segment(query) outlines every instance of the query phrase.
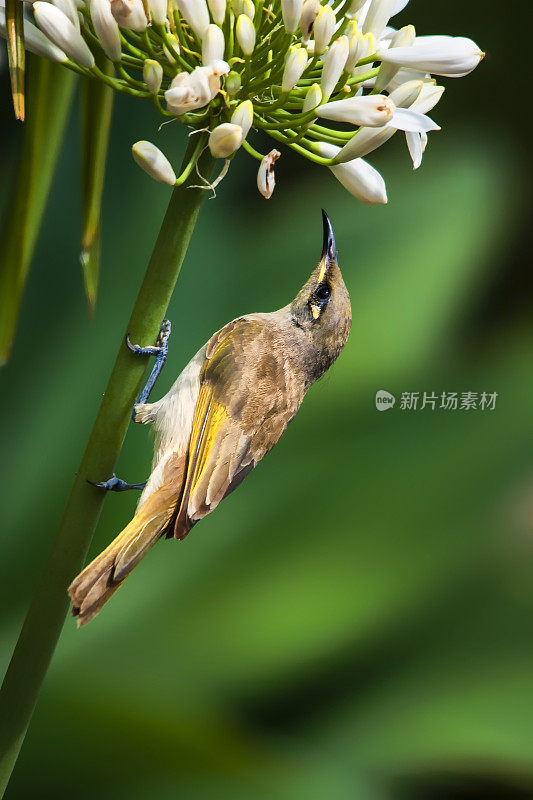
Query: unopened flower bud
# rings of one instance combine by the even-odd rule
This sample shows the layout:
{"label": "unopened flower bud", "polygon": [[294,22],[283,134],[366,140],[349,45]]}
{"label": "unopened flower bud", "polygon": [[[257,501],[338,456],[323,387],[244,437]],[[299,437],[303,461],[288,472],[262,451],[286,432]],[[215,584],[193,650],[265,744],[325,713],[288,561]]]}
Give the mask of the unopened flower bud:
{"label": "unopened flower bud", "polygon": [[363,33],[372,33],[376,39],[380,37],[393,13],[397,0],[372,0],[363,24]]}
{"label": "unopened flower bud", "polygon": [[[369,205],[383,204],[387,203],[387,196],[385,182],[378,171],[360,157],[349,162],[328,167],[343,186],[356,198]],[[322,157],[333,158],[340,152],[340,148],[328,143],[320,142],[317,146],[317,150]]]}
{"label": "unopened flower bud", "polygon": [[207,28],[202,38],[202,63],[206,66],[217,60],[223,60],[224,56],[225,44],[224,35],[220,27],[214,24],[210,24]]}
{"label": "unopened flower bud", "polygon": [[368,95],[366,96],[354,97],[337,101],[320,106],[317,110],[317,114],[320,118],[340,122],[345,122],[360,126],[375,127],[380,127],[387,124],[393,117],[395,107],[388,97],[381,95]]}
{"label": "unopened flower bud", "polygon": [[134,159],[139,166],[152,177],[159,182],[172,186],[175,184],[176,176],[170,163],[161,150],[151,143],[147,141],[139,141],[132,146],[132,154]]}
{"label": "unopened flower bud", "polygon": [[211,131],[208,142],[211,153],[216,158],[226,158],[233,154],[241,146],[243,139],[243,131],[240,126],[232,123],[223,123]]}
{"label": "unopened flower bud", "polygon": [[348,73],[352,73],[357,63],[363,56],[361,55],[364,50],[363,35],[358,29],[354,32],[350,31],[347,33],[349,44],[349,51],[346,63],[345,68]]}
{"label": "unopened flower bud", "polygon": [[224,21],[225,17],[226,9],[226,0],[207,0],[209,9],[213,20],[217,25],[222,25]]}
{"label": "unopened flower bud", "polygon": [[91,0],[90,5],[90,12],[93,25],[96,33],[104,51],[109,59],[113,62],[118,62],[121,57],[121,45],[120,34],[118,25],[111,12],[111,8],[109,0]]}
{"label": "unopened flower bud", "polygon": [[165,39],[165,43],[163,46],[163,51],[167,60],[171,64],[177,64],[180,51],[180,44],[179,40],[175,34],[169,33]]}
{"label": "unopened flower bud", "polygon": [[445,90],[444,86],[438,86],[433,81],[429,82],[424,82],[418,95],[409,106],[414,107],[417,111],[423,114],[427,114],[440,100]]}
{"label": "unopened flower bud", "polygon": [[282,91],[286,93],[292,90],[302,75],[306,68],[308,61],[307,51],[301,47],[293,47],[287,58],[284,69],[282,81]]}
{"label": "unopened flower bud", "polygon": [[[397,65],[388,63],[382,63],[379,70],[375,83],[374,90],[380,92],[387,88],[401,67]],[[416,33],[415,29],[412,25],[408,25],[396,32],[393,36],[390,43],[390,48],[411,47],[416,39]]]}
{"label": "unopened flower bud", "polygon": [[316,82],[308,90],[304,100],[302,111],[306,113],[314,109],[321,104],[322,96],[322,91],[320,87]]}
{"label": "unopened flower bud", "polygon": [[396,106],[407,108],[411,106],[419,97],[425,82],[421,80],[412,80],[403,84],[389,94],[389,99],[393,101]]}
{"label": "unopened flower bud", "polygon": [[225,88],[227,92],[231,96],[237,95],[241,88],[241,79],[240,74],[234,71],[230,71],[226,78],[225,83]]}
{"label": "unopened flower bud", "polygon": [[257,185],[259,192],[268,200],[272,195],[275,187],[275,178],[274,165],[281,154],[278,150],[273,149],[268,155],[263,158],[259,167],[257,175]]}
{"label": "unopened flower bud", "polygon": [[346,13],[346,17],[350,19],[356,19],[360,11],[367,1],[368,0],[352,0],[351,4]]}
{"label": "unopened flower bud", "polygon": [[302,43],[307,44],[313,30],[315,21],[321,7],[320,4],[320,0],[305,0],[300,17],[300,28],[302,36]]}
{"label": "unopened flower bud", "polygon": [[63,12],[73,24],[77,30],[80,30],[80,23],[77,6],[74,0],[50,0],[53,4]]}
{"label": "unopened flower bud", "polygon": [[178,8],[188,24],[197,36],[201,39],[210,22],[208,8],[205,0],[178,0]]}
{"label": "unopened flower bud", "polygon": [[163,75],[163,70],[159,62],[151,59],[145,59],[143,67],[143,78],[147,87],[152,94],[157,94],[161,86]]}
{"label": "unopened flower bud", "polygon": [[[321,104],[322,98],[322,92],[320,86],[315,82],[308,90],[303,103],[302,111],[304,114],[316,108]],[[306,128],[310,127],[317,119],[315,115],[313,119],[306,123],[304,123]]]}
{"label": "unopened flower bud", "polygon": [[150,12],[151,19],[153,23],[161,25],[165,24],[167,17],[167,0],[148,0],[148,4]]}
{"label": "unopened flower bud", "polygon": [[74,61],[90,70],[94,65],[94,58],[85,41],[79,31],[64,13],[50,3],[38,0],[33,5],[34,16],[39,27],[48,38]]}
{"label": "unopened flower bud", "polygon": [[366,73],[373,68],[371,64],[362,65],[358,67],[356,65],[359,60],[365,59],[370,55],[374,53],[376,48],[376,41],[374,36],[371,32],[364,35],[359,33],[357,39],[357,44],[351,39],[351,44],[355,50],[357,48],[357,58],[355,58],[355,53],[351,52],[349,55],[348,60],[351,66],[352,56],[354,60],[354,66],[351,71],[352,76],[355,77]]}
{"label": "unopened flower bud", "polygon": [[242,130],[242,136],[243,140],[246,139],[253,122],[253,105],[250,100],[246,100],[237,106],[231,117],[231,123],[239,126]]}
{"label": "unopened flower bud", "polygon": [[252,54],[255,46],[256,34],[254,24],[247,15],[242,14],[237,18],[236,29],[236,34],[238,43],[244,55],[249,56]]}
{"label": "unopened flower bud", "polygon": [[325,51],[335,31],[336,23],[335,15],[330,5],[321,8],[314,23],[313,31],[315,43],[315,55],[320,55]]}
{"label": "unopened flower bud", "polygon": [[148,22],[142,0],[110,0],[112,14],[119,26],[137,32],[142,32],[147,29]]}
{"label": "unopened flower bud", "polygon": [[330,45],[324,59],[321,81],[321,86],[324,99],[327,100],[335,88],[344,70],[349,52],[349,43],[346,36],[341,36]]}
{"label": "unopened flower bud", "polygon": [[[64,63],[67,59],[67,55],[58,47],[38,28],[28,20],[24,19],[23,23],[24,35],[24,43],[25,49],[49,60],[60,63]],[[5,8],[0,6],[0,35],[6,37],[7,33]]]}
{"label": "unopened flower bud", "polygon": [[287,33],[293,34],[297,29],[302,11],[303,4],[303,0],[281,0],[283,22]]}
{"label": "unopened flower bud", "polygon": [[385,63],[394,64],[422,72],[449,77],[461,77],[470,73],[480,62],[483,58],[484,54],[473,40],[462,37],[440,36],[425,36],[416,38],[412,46],[379,50],[379,56]]}
{"label": "unopened flower bud", "polygon": [[254,3],[250,0],[231,0],[231,6],[233,13],[236,18],[240,15],[243,14],[247,16],[253,21],[255,14],[255,8]]}

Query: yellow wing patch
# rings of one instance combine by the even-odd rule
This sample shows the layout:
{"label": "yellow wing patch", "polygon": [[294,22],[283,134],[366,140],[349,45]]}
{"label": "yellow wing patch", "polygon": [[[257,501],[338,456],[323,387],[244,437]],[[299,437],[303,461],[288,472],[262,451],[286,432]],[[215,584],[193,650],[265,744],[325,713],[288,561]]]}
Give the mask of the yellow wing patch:
{"label": "yellow wing patch", "polygon": [[187,473],[180,506],[175,525],[174,534],[176,538],[182,538],[190,531],[191,523],[187,515],[187,510],[190,498],[202,476],[208,457],[220,431],[228,419],[228,414],[225,408],[214,399],[212,388],[208,385],[203,385],[200,390],[194,417],[189,449]]}

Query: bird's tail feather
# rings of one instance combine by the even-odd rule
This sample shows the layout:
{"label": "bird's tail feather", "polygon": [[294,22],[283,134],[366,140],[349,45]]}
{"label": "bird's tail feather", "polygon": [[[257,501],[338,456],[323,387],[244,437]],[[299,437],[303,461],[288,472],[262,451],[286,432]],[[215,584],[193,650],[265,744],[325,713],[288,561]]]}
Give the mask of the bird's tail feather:
{"label": "bird's tail feather", "polygon": [[162,510],[160,498],[150,497],[127,526],[100,555],[93,560],[74,580],[68,589],[73,605],[72,614],[78,618],[78,625],[82,626],[91,620],[114,593],[150,548],[160,537],[171,520],[173,513],[173,505],[165,503]]}

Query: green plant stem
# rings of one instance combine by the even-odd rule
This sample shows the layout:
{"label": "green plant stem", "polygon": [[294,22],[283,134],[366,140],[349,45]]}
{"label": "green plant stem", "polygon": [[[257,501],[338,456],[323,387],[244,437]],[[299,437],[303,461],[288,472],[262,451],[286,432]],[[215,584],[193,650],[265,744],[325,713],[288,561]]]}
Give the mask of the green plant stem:
{"label": "green plant stem", "polygon": [[[73,485],[62,520],[26,618],[0,693],[0,797],[5,790],[18,755],[68,610],[67,588],[82,566],[105,499],[105,492],[88,484],[86,480],[100,481],[112,475],[128,428],[132,406],[136,398],[148,359],[134,355],[122,340],[117,357],[84,454]],[[187,182],[174,190],[127,328],[133,342],[145,345],[154,343],[169,303],[194,227],[202,201],[207,193],[201,189],[187,188],[198,179],[194,173]],[[199,160],[199,170],[203,176],[209,178],[213,167],[213,161],[207,149]],[[184,166],[188,163],[197,141],[190,144],[184,160]]]}

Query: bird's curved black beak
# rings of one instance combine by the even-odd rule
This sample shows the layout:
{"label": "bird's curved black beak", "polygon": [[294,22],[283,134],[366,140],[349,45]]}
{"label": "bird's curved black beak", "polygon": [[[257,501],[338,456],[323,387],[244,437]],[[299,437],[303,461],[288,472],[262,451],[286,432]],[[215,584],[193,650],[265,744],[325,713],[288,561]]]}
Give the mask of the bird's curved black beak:
{"label": "bird's curved black beak", "polygon": [[327,266],[331,263],[337,263],[337,250],[335,237],[331,222],[327,214],[323,208],[322,210],[323,224],[323,248],[321,257]]}

